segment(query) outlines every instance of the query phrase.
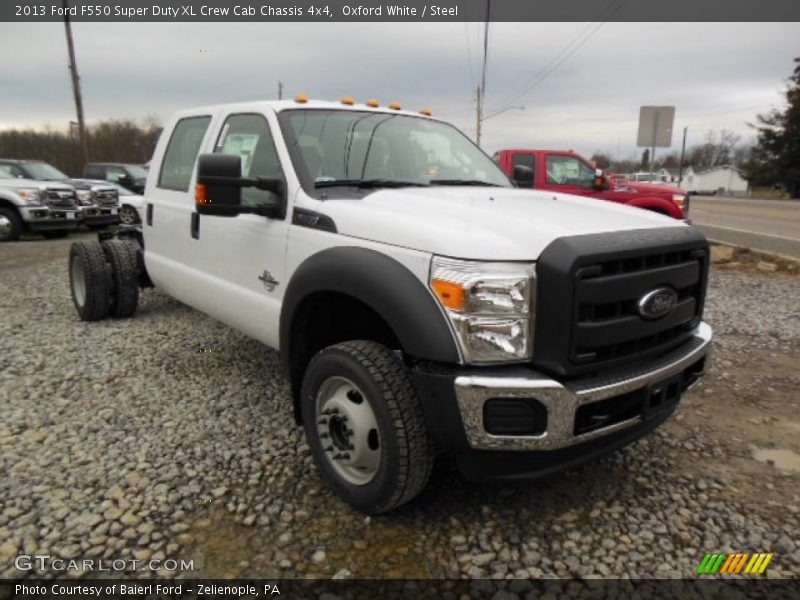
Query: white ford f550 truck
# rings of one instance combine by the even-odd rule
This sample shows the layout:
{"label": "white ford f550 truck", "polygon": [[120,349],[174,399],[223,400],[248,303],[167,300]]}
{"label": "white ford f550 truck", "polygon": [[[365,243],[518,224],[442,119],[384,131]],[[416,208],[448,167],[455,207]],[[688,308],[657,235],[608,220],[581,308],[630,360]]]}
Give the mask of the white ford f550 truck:
{"label": "white ford f550 truck", "polygon": [[303,427],[319,471],[336,494],[365,513],[382,513],[413,499],[426,485],[436,452],[452,452],[466,477],[478,480],[540,477],[618,449],[658,427],[675,409],[683,393],[703,375],[712,330],[702,320],[709,262],[708,244],[698,230],[679,221],[639,209],[549,192],[517,189],[492,161],[457,129],[425,112],[402,111],[398,105],[314,102],[300,96],[293,101],[258,102],[205,107],[181,112],[168,123],[155,150],[144,196],[144,222],[140,229],[73,245],[70,257],[71,288],[76,309],[84,320],[132,316],[141,286],[152,286],[279,351],[292,392],[286,404]]}

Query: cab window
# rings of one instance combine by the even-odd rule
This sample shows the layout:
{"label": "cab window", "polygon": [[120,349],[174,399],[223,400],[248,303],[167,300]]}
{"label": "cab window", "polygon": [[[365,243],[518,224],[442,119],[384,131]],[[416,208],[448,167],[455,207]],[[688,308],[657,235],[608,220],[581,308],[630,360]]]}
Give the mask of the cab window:
{"label": "cab window", "polygon": [[158,183],[158,187],[177,191],[188,191],[192,175],[202,141],[211,119],[208,115],[182,119],[176,124],[168,144],[163,160]]}
{"label": "cab window", "polygon": [[[239,114],[229,116],[224,124],[214,149],[215,153],[238,155],[241,160],[241,172],[244,177],[282,178],[280,163],[268,123],[263,116],[255,114]],[[242,205],[255,206],[273,203],[278,199],[273,192],[251,188],[242,188]]]}
{"label": "cab window", "polygon": [[547,183],[553,185],[563,185],[576,186],[586,188],[592,188],[594,184],[595,171],[582,161],[573,156],[557,155],[548,155],[546,159],[546,175]]}
{"label": "cab window", "polygon": [[13,164],[0,164],[0,178],[24,178],[25,176],[24,172],[17,166]]}
{"label": "cab window", "polygon": [[107,166],[106,179],[116,183],[121,179],[125,178],[127,174],[123,168],[116,166]]}

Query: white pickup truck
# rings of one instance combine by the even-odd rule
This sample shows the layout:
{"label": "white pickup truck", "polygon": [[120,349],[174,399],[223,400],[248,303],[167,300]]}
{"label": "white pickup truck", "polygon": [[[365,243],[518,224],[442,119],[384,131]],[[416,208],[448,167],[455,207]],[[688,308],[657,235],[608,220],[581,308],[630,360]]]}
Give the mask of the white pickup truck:
{"label": "white pickup truck", "polygon": [[386,512],[414,498],[429,480],[436,452],[452,452],[466,477],[477,480],[539,477],[602,455],[649,433],[671,415],[684,392],[703,375],[712,331],[702,320],[709,262],[708,243],[695,227],[648,211],[550,192],[516,189],[490,158],[454,127],[429,115],[371,102],[312,102],[301,96],[294,100],[210,106],[181,112],[168,123],[154,153],[144,195],[144,224],[119,238],[73,244],[70,260],[71,287],[76,308],[84,320],[133,315],[140,286],[151,285],[279,351],[293,392],[286,403],[304,429],[318,469],[336,494],[365,513]]}

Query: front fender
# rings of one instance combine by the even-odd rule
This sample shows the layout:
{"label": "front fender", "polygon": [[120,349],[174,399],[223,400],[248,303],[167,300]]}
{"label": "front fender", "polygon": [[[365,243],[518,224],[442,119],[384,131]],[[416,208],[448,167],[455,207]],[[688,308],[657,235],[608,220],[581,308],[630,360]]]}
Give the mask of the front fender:
{"label": "front fender", "polygon": [[456,343],[445,316],[430,291],[408,268],[392,258],[376,251],[358,247],[345,246],[326,249],[307,258],[296,270],[289,283],[284,297],[280,319],[280,352],[288,373],[292,347],[292,330],[297,309],[305,298],[317,292],[335,292],[351,296],[367,305],[383,318],[399,340],[405,353],[416,358],[437,362],[458,363],[460,358]]}
{"label": "front fender", "polygon": [[664,198],[653,196],[636,198],[626,203],[627,205],[654,211],[661,212],[677,219],[684,219],[683,211],[671,201]]}

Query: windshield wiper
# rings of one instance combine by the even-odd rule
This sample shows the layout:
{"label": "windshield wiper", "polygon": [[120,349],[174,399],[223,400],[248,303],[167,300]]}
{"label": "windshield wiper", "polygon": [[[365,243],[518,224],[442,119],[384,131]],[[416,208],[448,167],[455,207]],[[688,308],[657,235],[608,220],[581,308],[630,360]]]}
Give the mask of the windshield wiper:
{"label": "windshield wiper", "polygon": [[432,185],[455,186],[474,186],[497,187],[502,187],[500,185],[486,181],[480,180],[458,179],[434,179],[429,182]]}
{"label": "windshield wiper", "polygon": [[427,184],[417,182],[403,181],[388,179],[339,179],[341,180],[321,181],[315,182],[314,188],[339,187],[379,188],[378,187],[394,188],[409,187],[427,187]]}

